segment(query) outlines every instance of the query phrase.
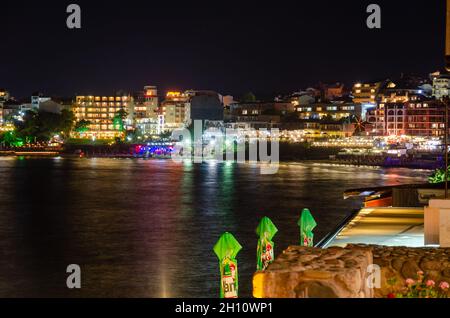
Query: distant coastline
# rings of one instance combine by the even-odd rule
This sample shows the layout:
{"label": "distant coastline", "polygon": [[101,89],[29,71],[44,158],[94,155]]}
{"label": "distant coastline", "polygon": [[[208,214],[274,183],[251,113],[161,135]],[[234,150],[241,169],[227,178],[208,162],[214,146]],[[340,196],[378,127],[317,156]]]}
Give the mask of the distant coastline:
{"label": "distant coastline", "polygon": [[[443,163],[438,160],[407,157],[402,158],[383,156],[347,156],[343,157],[338,155],[342,148],[327,148],[311,147],[305,144],[280,143],[280,162],[284,163],[297,162],[303,162],[349,166],[368,166],[390,168],[402,168],[432,170],[442,167]],[[165,155],[145,157],[133,151],[134,146],[127,144],[122,144],[113,146],[91,145],[68,145],[58,151],[54,150],[8,150],[0,151],[0,156],[46,157],[83,158],[119,158],[170,159],[170,156]]]}

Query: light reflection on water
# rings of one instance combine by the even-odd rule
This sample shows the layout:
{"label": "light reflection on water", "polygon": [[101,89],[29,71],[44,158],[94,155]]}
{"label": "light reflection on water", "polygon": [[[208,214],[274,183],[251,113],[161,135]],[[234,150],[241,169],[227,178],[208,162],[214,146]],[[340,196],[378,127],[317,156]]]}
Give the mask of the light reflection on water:
{"label": "light reflection on water", "polygon": [[[221,163],[177,163],[167,160],[64,159],[28,159],[0,158],[0,296],[79,297],[216,297],[218,293],[218,262],[211,249],[222,232],[231,231],[244,247],[238,256],[241,296],[251,296],[251,276],[255,267],[256,236],[255,229],[260,218],[268,215],[280,230],[275,239],[276,254],[289,245],[297,243],[298,231],[296,222],[303,207],[310,208],[317,220],[316,240],[321,238],[349,213],[361,205],[357,200],[342,200],[342,191],[349,188],[424,181],[429,172],[417,170],[321,165],[301,163],[281,164],[277,175],[261,175],[258,165]],[[82,290],[70,291],[65,286],[67,264],[80,264],[82,271]]]}

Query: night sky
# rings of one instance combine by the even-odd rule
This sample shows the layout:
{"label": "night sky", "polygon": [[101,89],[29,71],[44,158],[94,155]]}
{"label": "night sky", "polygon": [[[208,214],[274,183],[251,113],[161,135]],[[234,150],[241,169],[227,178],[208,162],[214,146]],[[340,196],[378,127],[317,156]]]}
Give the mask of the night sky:
{"label": "night sky", "polygon": [[[422,1],[400,0],[391,1],[316,0],[276,1],[270,2],[242,0],[178,1],[99,1],[95,0],[25,1],[1,0],[0,16],[0,87],[8,89],[14,97],[28,96],[36,90],[48,95],[109,94],[118,90],[137,91],[145,85],[157,85],[161,93],[171,89],[212,89],[224,94],[239,95],[250,90],[259,97],[291,92],[322,82],[341,81],[348,84],[361,80],[372,80],[397,76],[402,72],[423,75],[444,67],[445,0]],[[80,4],[82,11],[82,30],[69,30],[66,26],[66,6],[71,3]],[[369,30],[366,25],[366,6],[371,3],[378,3],[382,9],[382,30]]]}

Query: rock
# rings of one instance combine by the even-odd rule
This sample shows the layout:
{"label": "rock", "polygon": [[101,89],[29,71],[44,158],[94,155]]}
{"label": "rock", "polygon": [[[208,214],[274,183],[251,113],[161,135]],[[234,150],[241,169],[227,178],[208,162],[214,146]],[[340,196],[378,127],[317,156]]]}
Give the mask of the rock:
{"label": "rock", "polygon": [[428,271],[433,270],[433,271],[440,270],[442,267],[442,262],[441,262],[437,260],[423,260],[420,264],[420,268],[424,271]]}
{"label": "rock", "polygon": [[329,279],[333,277],[332,273],[328,272],[330,271],[320,270],[306,270],[308,271],[304,271],[303,274],[306,278],[319,279]]}
{"label": "rock", "polygon": [[342,267],[344,266],[344,262],[342,260],[336,259],[327,259],[329,260],[325,260],[325,264],[330,265],[335,265],[337,267]]}
{"label": "rock", "polygon": [[401,271],[402,276],[406,278],[410,278],[415,279],[417,278],[417,272],[421,271],[421,270],[415,261],[407,260],[403,265]]}
{"label": "rock", "polygon": [[350,290],[353,293],[358,294],[361,289],[362,284],[360,272],[358,270],[354,269],[355,270],[351,270],[343,271],[343,272],[336,275],[336,279],[346,286],[346,289]]}
{"label": "rock", "polygon": [[450,278],[450,268],[447,268],[442,271],[442,276],[444,276]]}
{"label": "rock", "polygon": [[[254,277],[254,297],[284,298],[299,297],[329,298],[340,297],[346,298],[373,297],[385,297],[389,293],[403,289],[407,278],[417,279],[417,272],[421,270],[425,271],[425,279],[433,279],[437,284],[444,280],[450,282],[450,265],[449,248],[418,248],[359,245],[349,245],[344,248],[334,248],[324,249],[308,247],[291,246],[286,250],[263,272],[257,272]],[[369,274],[367,270],[368,266],[374,264],[380,266],[381,270],[379,280],[381,284],[380,288],[370,288],[365,284]],[[397,278],[395,286],[390,286],[388,280],[393,277]]]}
{"label": "rock", "polygon": [[295,288],[295,292],[298,298],[339,298],[339,293],[334,290],[330,285],[320,282],[310,281],[312,282],[302,282]]}
{"label": "rock", "polygon": [[432,280],[436,282],[440,282],[441,280],[441,272],[439,271],[433,270],[429,270],[431,271],[427,271],[425,275],[425,280]]}
{"label": "rock", "polygon": [[392,268],[393,268],[398,271],[400,271],[402,268],[405,261],[405,259],[401,258],[394,258],[393,260],[392,258],[391,264]]}

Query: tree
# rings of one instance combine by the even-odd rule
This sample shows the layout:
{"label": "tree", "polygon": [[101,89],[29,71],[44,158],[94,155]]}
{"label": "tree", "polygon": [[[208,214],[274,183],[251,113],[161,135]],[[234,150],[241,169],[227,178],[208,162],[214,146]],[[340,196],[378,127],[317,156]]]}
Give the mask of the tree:
{"label": "tree", "polygon": [[114,128],[122,132],[125,130],[125,121],[128,115],[127,111],[123,108],[121,109],[115,113],[115,115],[113,118],[113,124]]}
{"label": "tree", "polygon": [[0,143],[8,147],[14,147],[21,146],[23,145],[23,141],[22,138],[19,137],[15,131],[10,131],[0,134]]}
{"label": "tree", "polygon": [[242,102],[256,102],[256,97],[252,92],[248,92],[242,96]]}
{"label": "tree", "polygon": [[75,120],[75,116],[73,112],[65,109],[64,108],[61,112],[60,125],[61,123],[61,131],[63,135],[64,138],[69,138],[74,125]]}
{"label": "tree", "polygon": [[23,121],[15,121],[16,131],[18,136],[26,140],[48,141],[56,135],[61,135],[66,138],[70,136],[69,135],[74,123],[74,116],[72,112],[64,109],[60,114],[50,112],[38,111],[40,112],[31,111],[27,111],[23,117]]}
{"label": "tree", "polygon": [[83,133],[89,130],[89,127],[92,123],[90,121],[82,119],[83,120],[78,121],[75,125],[74,130],[79,133]]}
{"label": "tree", "polygon": [[323,122],[333,122],[337,121],[329,114],[327,114],[321,118],[320,121]]}
{"label": "tree", "polygon": [[[430,184],[431,183],[433,184],[445,182],[445,169],[437,169],[428,179]],[[450,172],[447,172],[448,176],[447,177],[448,181],[450,181]],[[450,167],[448,167],[447,170],[450,170]]]}

